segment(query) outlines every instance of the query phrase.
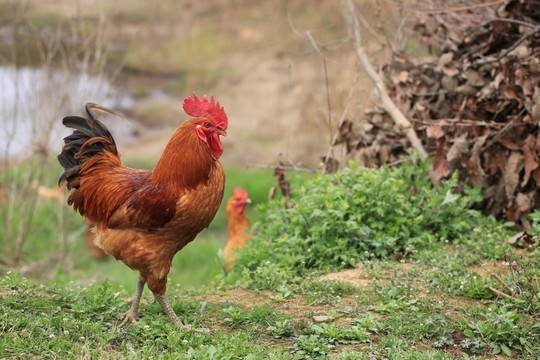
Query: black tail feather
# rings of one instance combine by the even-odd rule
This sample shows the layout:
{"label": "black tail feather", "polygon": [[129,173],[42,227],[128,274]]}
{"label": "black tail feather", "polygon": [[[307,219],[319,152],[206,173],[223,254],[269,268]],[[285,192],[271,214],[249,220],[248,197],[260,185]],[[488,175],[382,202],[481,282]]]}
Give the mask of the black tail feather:
{"label": "black tail feather", "polygon": [[69,116],[64,118],[63,118],[62,122],[64,126],[68,127],[69,128],[76,129],[91,137],[95,136],[95,134],[92,130],[92,128],[88,121],[88,120],[78,116]]}
{"label": "black tail feather", "polygon": [[85,107],[87,115],[86,119],[79,116],[67,116],[62,121],[63,125],[74,130],[72,134],[65,137],[62,151],[57,158],[59,162],[65,170],[61,175],[59,179],[59,185],[66,180],[68,189],[77,188],[79,184],[79,179],[78,172],[81,168],[83,162],[94,155],[105,150],[117,154],[116,144],[112,136],[104,124],[98,120],[88,104]]}
{"label": "black tail feather", "polygon": [[[74,129],[78,130],[88,136],[93,137],[105,137],[113,140],[112,136],[106,127],[102,122],[95,118],[94,113],[88,108],[88,118],[86,119],[79,116],[69,116],[64,118],[62,122],[64,126]],[[78,134],[75,130],[74,135]]]}
{"label": "black tail feather", "polygon": [[[76,166],[70,167],[65,170],[61,175],[58,182],[58,185],[62,184],[65,181],[67,181],[67,186],[69,190],[72,188],[77,188],[78,186],[73,185],[74,178],[70,177],[73,173],[77,173],[80,169],[80,164]],[[69,181],[66,179],[70,178],[70,180]]]}
{"label": "black tail feather", "polygon": [[112,136],[106,127],[102,122],[98,120],[94,113],[91,109],[89,104],[86,104],[85,108],[87,115],[88,118],[91,119],[90,125],[96,136],[109,138],[114,141]]}
{"label": "black tail feather", "polygon": [[66,169],[80,165],[74,158],[66,155],[66,151],[65,153],[64,151],[58,155],[57,158],[59,162],[65,170]]}

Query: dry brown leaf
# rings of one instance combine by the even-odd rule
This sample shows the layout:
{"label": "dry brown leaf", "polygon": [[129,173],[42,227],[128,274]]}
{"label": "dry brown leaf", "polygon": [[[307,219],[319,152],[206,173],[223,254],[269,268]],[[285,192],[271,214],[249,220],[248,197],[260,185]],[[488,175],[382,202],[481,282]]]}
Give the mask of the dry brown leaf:
{"label": "dry brown leaf", "polygon": [[532,118],[533,123],[538,124],[540,121],[540,87],[536,86],[535,86],[531,96],[525,98],[524,105],[529,114]]}
{"label": "dry brown leaf", "polygon": [[428,138],[433,138],[438,139],[444,137],[445,133],[442,127],[443,126],[437,125],[428,125],[430,126],[426,126],[426,134]]}
{"label": "dry brown leaf", "polygon": [[402,84],[404,84],[408,82],[410,77],[409,78],[409,73],[408,71],[402,70],[403,71],[396,72],[392,72],[390,76],[392,81],[395,85]]}
{"label": "dry brown leaf", "polygon": [[460,72],[458,68],[445,66],[442,69],[443,72],[446,76],[453,77],[459,74]]}
{"label": "dry brown leaf", "polygon": [[276,187],[274,186],[272,187],[271,187],[268,195],[268,199],[270,200],[274,200],[276,193]]}
{"label": "dry brown leaf", "polygon": [[433,175],[437,182],[438,181],[444,178],[447,178],[450,174],[450,170],[449,165],[446,154],[445,147],[445,142],[444,138],[438,138],[437,141],[437,150],[432,167],[433,167]]}
{"label": "dry brown leaf", "polygon": [[[434,59],[416,65],[402,54],[383,68],[389,90],[396,103],[413,124],[425,147],[434,157],[432,172],[435,181],[445,178],[455,170],[459,170],[459,181],[484,186],[484,211],[504,219],[506,215],[526,228],[528,211],[539,205],[540,195],[530,196],[531,192],[537,194],[540,187],[540,61],[540,40],[533,36],[518,44],[522,37],[530,28],[502,21],[486,22],[494,18],[500,17],[527,22],[536,27],[531,17],[534,2],[522,1],[509,1],[495,8],[483,8],[486,12],[470,11],[452,15],[452,9],[447,9],[444,15],[427,18],[420,16],[425,22],[418,22],[416,29],[420,38],[438,52]],[[366,164],[377,166],[386,161],[403,160],[410,145],[402,138],[394,137],[382,128],[374,128],[369,134],[371,141],[355,141],[351,156],[363,157]],[[376,122],[390,128],[392,123],[386,115],[377,115],[386,120]],[[443,125],[444,119],[453,120]],[[428,23],[438,25],[432,28]]]}
{"label": "dry brown leaf", "polygon": [[515,203],[513,204],[507,212],[508,219],[517,223],[520,222],[525,225],[523,217],[528,214],[531,208],[532,198],[532,194],[526,194],[519,192],[516,197]]}
{"label": "dry brown leaf", "polygon": [[470,165],[469,168],[475,170],[475,176],[471,176],[471,181],[473,186],[480,186],[485,185],[484,180],[486,178],[486,174],[482,166],[481,161],[481,150],[486,142],[486,141],[490,134],[489,129],[484,136],[478,137],[474,144],[471,152],[471,156],[469,161]]}
{"label": "dry brown leaf", "polygon": [[528,69],[523,66],[521,66],[515,70],[515,84],[521,87],[521,89],[523,93],[523,95],[528,96],[532,93],[531,92],[524,84],[524,79],[528,78],[529,74],[529,73]]}
{"label": "dry brown leaf", "polygon": [[455,92],[458,87],[459,83],[458,79],[454,76],[443,76],[441,80],[442,88],[447,91],[450,92]]}
{"label": "dry brown leaf", "polygon": [[524,157],[522,153],[518,151],[512,151],[506,162],[504,174],[503,173],[506,195],[509,200],[513,200],[515,196],[514,194],[519,183],[519,172],[523,169],[524,165]]}
{"label": "dry brown leaf", "polygon": [[523,180],[520,187],[524,187],[528,183],[530,178],[531,172],[537,169],[539,165],[538,160],[536,146],[536,138],[533,134],[529,134],[529,136],[525,139],[523,149],[522,149],[524,156],[524,167],[525,171]]}
{"label": "dry brown leaf", "polygon": [[518,151],[522,149],[524,145],[523,144],[523,140],[521,139],[521,135],[515,127],[514,131],[506,133],[506,134],[498,138],[498,142],[505,147],[510,150]]}
{"label": "dry brown leaf", "polygon": [[511,246],[516,247],[522,247],[529,248],[534,247],[535,243],[535,242],[533,238],[529,233],[525,232],[521,232],[517,234],[508,239],[508,242]]}
{"label": "dry brown leaf", "polygon": [[540,188],[540,167],[533,172],[533,177],[535,181],[537,188]]}
{"label": "dry brown leaf", "polygon": [[453,61],[454,57],[454,53],[452,52],[446,52],[440,56],[437,64],[436,71],[440,71],[441,68],[446,65]]}
{"label": "dry brown leaf", "polygon": [[465,71],[464,76],[467,80],[467,83],[472,86],[477,87],[481,87],[485,85],[486,81],[480,74],[479,72],[473,69],[467,69],[469,70]]}
{"label": "dry brown leaf", "polygon": [[459,164],[461,163],[461,157],[469,153],[469,145],[467,139],[467,134],[465,133],[454,140],[454,142],[452,146],[448,152],[446,158],[449,164],[450,173],[459,168]]}

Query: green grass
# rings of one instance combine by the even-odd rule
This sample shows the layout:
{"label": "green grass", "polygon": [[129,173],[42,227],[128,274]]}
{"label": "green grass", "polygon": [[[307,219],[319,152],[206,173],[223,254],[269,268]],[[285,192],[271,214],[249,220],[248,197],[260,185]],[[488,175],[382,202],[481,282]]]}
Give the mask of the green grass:
{"label": "green grass", "polygon": [[[387,260],[368,260],[356,275],[370,283],[367,287],[361,288],[338,282],[318,281],[313,276],[306,280],[306,284],[285,299],[276,297],[276,293],[240,290],[230,290],[188,297],[181,289],[171,288],[168,292],[173,308],[183,322],[211,331],[203,333],[180,331],[173,326],[149,294],[145,292],[140,312],[143,317],[137,324],[124,329],[117,328],[120,315],[130,306],[123,301],[127,296],[121,284],[106,281],[83,285],[77,284],[61,285],[57,282],[45,285],[26,279],[15,273],[7,274],[0,282],[0,331],[8,336],[0,336],[0,358],[19,356],[46,358],[145,358],[150,357],[191,359],[238,358],[264,359],[271,355],[274,359],[306,359],[310,358],[365,359],[379,358],[402,359],[490,359],[494,353],[509,359],[533,359],[540,349],[540,321],[506,298],[487,302],[469,297],[465,294],[448,295],[428,288],[429,284],[445,288],[447,280],[417,275],[438,271],[435,265],[427,266],[413,256],[410,262],[399,265]],[[313,323],[312,316],[316,314],[333,316],[336,320],[320,324]],[[320,297],[327,291],[335,301],[312,302],[309,296]],[[473,274],[470,270],[464,268],[464,273]]]}
{"label": "green grass", "polygon": [[[267,349],[260,345],[244,346],[255,341],[253,334],[249,332],[206,334],[178,331],[159,314],[158,306],[153,303],[142,305],[142,309],[148,316],[141,319],[137,326],[121,330],[116,327],[118,313],[127,305],[122,303],[113,285],[107,282],[69,290],[36,284],[23,279],[12,273],[2,279],[0,303],[4,311],[0,314],[0,328],[5,336],[0,337],[0,358],[22,357],[57,358],[97,358],[108,357],[126,359],[157,357],[166,359],[185,358],[213,358],[212,355],[241,357],[251,355],[262,360]],[[191,323],[202,321],[210,314],[215,314],[219,310],[206,307],[202,303],[173,300],[173,307],[183,321]],[[284,350],[277,348],[269,353],[276,352],[279,358],[286,358]]]}

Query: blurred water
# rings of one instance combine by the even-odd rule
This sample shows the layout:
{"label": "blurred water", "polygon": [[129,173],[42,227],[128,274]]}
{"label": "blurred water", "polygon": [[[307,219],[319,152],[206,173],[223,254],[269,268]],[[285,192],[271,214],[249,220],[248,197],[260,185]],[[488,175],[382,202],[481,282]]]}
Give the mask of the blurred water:
{"label": "blurred water", "polygon": [[[127,108],[131,107],[133,102],[131,98],[112,86],[108,80],[100,76],[90,76],[84,73],[76,74],[37,68],[18,68],[11,66],[0,66],[0,160],[5,160],[16,157],[28,157],[38,148],[59,151],[62,144],[62,138],[70,132],[62,126],[61,119],[67,115],[84,115],[84,105],[88,102],[94,102],[112,109]],[[132,132],[128,124],[120,120],[112,120],[104,122],[113,134],[128,134]]]}

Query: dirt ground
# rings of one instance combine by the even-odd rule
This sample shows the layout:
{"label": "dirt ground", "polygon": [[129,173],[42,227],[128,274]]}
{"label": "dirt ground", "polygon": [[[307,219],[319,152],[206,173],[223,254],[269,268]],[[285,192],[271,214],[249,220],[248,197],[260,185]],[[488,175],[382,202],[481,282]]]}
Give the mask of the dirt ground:
{"label": "dirt ground", "polygon": [[[331,135],[329,131],[325,96],[324,79],[320,71],[320,60],[311,58],[291,60],[271,54],[266,56],[258,54],[248,58],[237,55],[235,61],[237,67],[243,68],[236,73],[227,74],[225,78],[220,80],[214,92],[225,109],[229,119],[228,136],[223,139],[224,153],[221,161],[230,166],[263,166],[275,164],[281,159],[288,158],[299,166],[315,168],[328,149]],[[143,141],[126,144],[122,150],[123,155],[129,157],[138,157],[141,153],[153,158],[158,157],[171,135],[171,128],[166,128],[158,132],[144,137]],[[169,102],[176,103],[180,109],[180,100],[170,98]],[[339,120],[333,117],[333,129]],[[314,95],[309,89],[320,88]],[[295,74],[287,73],[290,68]],[[265,57],[263,62],[259,57]]]}

